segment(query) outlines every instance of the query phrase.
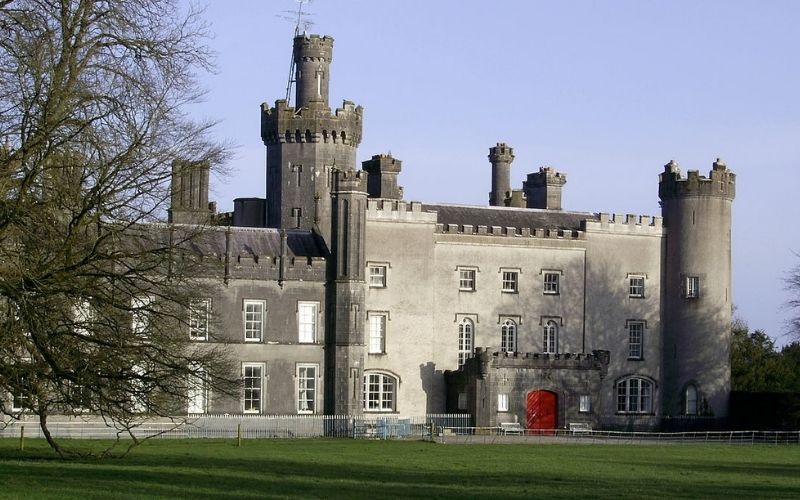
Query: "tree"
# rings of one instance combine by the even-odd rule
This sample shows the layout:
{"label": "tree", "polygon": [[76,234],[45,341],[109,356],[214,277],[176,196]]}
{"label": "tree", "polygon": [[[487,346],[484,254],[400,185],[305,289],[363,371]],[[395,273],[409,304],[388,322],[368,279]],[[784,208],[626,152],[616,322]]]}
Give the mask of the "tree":
{"label": "tree", "polygon": [[198,387],[230,393],[237,384],[223,349],[189,341],[189,315],[195,297],[204,297],[202,260],[193,258],[185,243],[204,237],[200,229],[159,225],[169,199],[171,163],[181,157],[216,168],[226,160],[226,148],[209,138],[211,123],[191,121],[182,109],[202,96],[195,73],[209,68],[209,54],[203,41],[206,34],[197,11],[182,12],[176,0],[0,0],[0,140],[0,263],[0,389],[12,396],[0,398],[0,413],[16,418],[27,412],[37,416],[48,443],[63,456],[69,452],[49,433],[48,416],[91,412],[137,442],[134,431],[144,415],[168,416],[186,412],[187,390]]}
{"label": "tree", "polygon": [[740,320],[735,320],[732,326],[731,367],[732,390],[736,391],[757,392],[780,392],[790,390],[791,372],[787,368],[782,355],[776,351],[774,342],[765,332],[758,330],[750,333],[747,325]]}
{"label": "tree", "polygon": [[797,264],[789,273],[785,280],[787,289],[793,295],[786,305],[792,312],[792,316],[789,320],[789,328],[796,338],[800,338],[800,264]]}

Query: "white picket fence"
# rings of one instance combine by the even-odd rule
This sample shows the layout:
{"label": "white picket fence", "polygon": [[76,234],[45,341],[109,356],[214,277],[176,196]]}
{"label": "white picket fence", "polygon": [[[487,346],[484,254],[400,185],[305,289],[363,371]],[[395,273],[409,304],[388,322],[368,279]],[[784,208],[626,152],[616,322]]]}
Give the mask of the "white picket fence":
{"label": "white picket fence", "polygon": [[[472,423],[470,414],[430,414],[422,416],[371,415],[355,416],[304,415],[275,416],[271,415],[214,415],[185,417],[172,419],[144,420],[130,430],[138,438],[152,436],[163,439],[210,438],[292,438],[333,437],[387,439],[393,438],[418,439],[426,438],[436,434],[444,427],[469,427]],[[127,431],[115,428],[99,419],[88,417],[48,421],[48,429],[54,437],[84,439],[112,439],[118,436],[130,437]],[[25,437],[38,438],[43,437],[38,420],[30,419],[21,421],[12,421],[0,428],[0,437],[19,437],[22,432]]]}

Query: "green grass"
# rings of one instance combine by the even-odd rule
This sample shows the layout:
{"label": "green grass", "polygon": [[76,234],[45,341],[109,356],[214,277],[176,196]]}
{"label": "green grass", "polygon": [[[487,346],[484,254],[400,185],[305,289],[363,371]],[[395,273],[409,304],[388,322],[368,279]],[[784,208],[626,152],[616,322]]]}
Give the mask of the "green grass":
{"label": "green grass", "polygon": [[800,498],[800,446],[755,445],[572,445],[534,444],[506,445],[446,445],[421,442],[332,440],[245,440],[238,449],[232,441],[210,440],[159,440],[145,443],[123,459],[64,461],[55,458],[42,440],[27,440],[25,452],[17,451],[18,440],[0,439],[0,498],[232,498],[388,498],[405,497],[428,498],[713,498]]}

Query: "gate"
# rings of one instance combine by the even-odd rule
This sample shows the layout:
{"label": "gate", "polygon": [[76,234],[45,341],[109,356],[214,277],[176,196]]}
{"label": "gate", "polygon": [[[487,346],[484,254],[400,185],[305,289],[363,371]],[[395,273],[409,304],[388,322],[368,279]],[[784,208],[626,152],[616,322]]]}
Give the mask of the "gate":
{"label": "gate", "polygon": [[530,391],[527,396],[526,417],[526,426],[528,429],[541,430],[547,430],[556,429],[558,420],[557,409],[557,393],[544,390]]}

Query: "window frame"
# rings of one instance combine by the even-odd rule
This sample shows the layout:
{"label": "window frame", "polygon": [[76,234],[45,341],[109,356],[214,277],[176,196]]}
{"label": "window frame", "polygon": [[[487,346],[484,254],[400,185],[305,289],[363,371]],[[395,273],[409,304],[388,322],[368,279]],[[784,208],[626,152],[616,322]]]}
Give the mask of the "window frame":
{"label": "window frame", "polygon": [[545,354],[558,354],[558,348],[559,326],[555,319],[548,319],[542,323],[542,332],[543,336],[542,351]]}
{"label": "window frame", "polygon": [[645,282],[646,277],[641,274],[629,274],[628,277],[629,284],[628,288],[629,294],[628,293],[629,298],[645,298],[646,289]]}
{"label": "window frame", "polygon": [[[386,333],[388,318],[388,314],[384,312],[369,312],[368,315],[369,332],[368,343],[368,354],[378,355],[386,353]],[[380,328],[380,332],[376,332],[376,325],[375,321],[379,321]]]}
{"label": "window frame", "polygon": [[[209,337],[209,325],[211,306],[211,298],[197,298],[189,300],[188,316],[189,336],[190,340],[199,341],[207,341]],[[205,318],[196,322],[198,310]],[[204,304],[199,310],[197,307],[198,304]],[[202,332],[202,335],[196,335],[198,331]]]}
{"label": "window frame", "polygon": [[698,299],[700,296],[700,276],[696,275],[686,275],[684,281],[684,297],[688,299]]}
{"label": "window frame", "polygon": [[560,295],[561,287],[561,277],[562,273],[560,271],[550,270],[542,270],[543,295]]}
{"label": "window frame", "polygon": [[518,348],[517,342],[518,340],[518,327],[516,322],[512,319],[506,318],[501,325],[501,342],[500,351],[506,353],[512,353],[517,352]]}
{"label": "window frame", "polygon": [[509,393],[497,393],[497,412],[509,412]]}
{"label": "window frame", "polygon": [[514,294],[519,293],[519,277],[520,271],[517,269],[507,269],[501,268],[500,272],[501,274],[501,292],[504,293]]}
{"label": "window frame", "polygon": [[[646,321],[642,320],[628,320],[626,327],[628,331],[628,360],[644,360],[644,338],[646,326]],[[638,339],[635,338],[635,334],[638,334]]]}
{"label": "window frame", "polygon": [[[262,414],[264,409],[265,375],[265,363],[251,362],[246,362],[242,364],[242,386],[243,390],[242,397],[242,411],[246,414]],[[258,376],[247,376],[247,369],[258,369]],[[258,380],[258,387],[248,387],[248,379],[253,380]],[[248,398],[248,391],[258,391],[258,398],[252,397]],[[252,403],[248,409],[248,401],[257,402],[258,408],[253,410]]]}
{"label": "window frame", "polygon": [[[318,408],[317,399],[319,384],[319,365],[315,363],[298,363],[296,366],[295,376],[296,380],[296,410],[298,414],[316,414]],[[304,381],[312,381],[312,387],[304,386]],[[311,402],[311,408],[303,408],[303,403],[307,403]],[[313,370],[313,376],[308,375],[308,370]],[[306,371],[305,375],[301,374],[301,371]],[[308,393],[311,393],[309,398]]]}
{"label": "window frame", "polygon": [[[315,301],[298,301],[297,306],[297,321],[298,343],[303,344],[313,344],[317,343],[318,336],[319,314],[319,302]],[[304,321],[304,308],[310,308],[310,314],[306,317],[311,318],[310,322]]]}
{"label": "window frame", "polygon": [[477,268],[471,267],[458,267],[457,269],[459,273],[459,292],[475,292],[477,288]]}
{"label": "window frame", "polygon": [[655,390],[655,384],[649,379],[639,376],[630,376],[618,380],[615,384],[617,404],[616,403],[617,414],[635,414],[644,415],[653,414]]}
{"label": "window frame", "polygon": [[[690,416],[695,416],[699,415],[699,392],[695,384],[688,384],[684,390],[684,414]],[[690,389],[694,394],[693,400],[690,396]],[[690,411],[690,406],[693,402],[693,411]]]}
{"label": "window frame", "polygon": [[150,331],[152,326],[152,310],[151,306],[155,303],[156,299],[155,295],[145,294],[131,297],[131,332],[135,335],[144,338],[148,337]]}
{"label": "window frame", "polygon": [[579,395],[579,413],[591,413],[591,395],[587,394],[582,394],[584,395]]}
{"label": "window frame", "polygon": [[[396,411],[397,395],[399,384],[398,378],[389,373],[380,371],[366,371],[363,377],[363,411],[366,413],[393,413]],[[378,391],[371,390],[374,386]],[[374,407],[370,405],[374,402]]]}
{"label": "window frame", "polygon": [[470,318],[462,318],[458,325],[458,368],[461,368],[465,364],[466,360],[471,358],[474,353],[475,327],[475,322]]}
{"label": "window frame", "polygon": [[[387,288],[387,265],[383,264],[368,264],[368,280],[369,288]],[[376,270],[381,272],[374,273]]]}
{"label": "window frame", "polygon": [[[243,299],[242,306],[244,343],[257,343],[263,341],[264,333],[264,325],[266,317],[266,301],[262,299]],[[248,306],[259,306],[260,311],[248,311]],[[248,319],[248,314],[257,314],[260,316],[258,318]],[[248,325],[257,323],[258,327],[257,330],[248,326]],[[257,333],[257,337],[249,336],[250,333]]]}
{"label": "window frame", "polygon": [[[196,414],[207,414],[209,402],[209,390],[207,382],[207,372],[204,368],[200,367],[195,370],[196,373],[189,376],[187,392],[187,414],[191,415]],[[200,405],[195,404],[198,397],[201,401]],[[199,411],[193,411],[191,410],[199,408]]]}

